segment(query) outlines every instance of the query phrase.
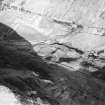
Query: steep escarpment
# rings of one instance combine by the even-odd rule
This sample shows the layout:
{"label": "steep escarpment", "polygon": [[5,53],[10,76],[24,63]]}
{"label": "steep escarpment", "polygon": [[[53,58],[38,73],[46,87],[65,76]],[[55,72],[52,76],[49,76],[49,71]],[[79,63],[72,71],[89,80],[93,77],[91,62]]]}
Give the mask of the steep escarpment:
{"label": "steep escarpment", "polygon": [[[48,63],[48,62],[41,59],[35,52],[31,46],[26,40],[21,37],[13,30],[7,26],[3,24],[0,24],[0,29],[2,29],[1,37],[0,42],[0,84],[7,87],[12,90],[12,92],[16,95],[18,100],[20,100],[20,103],[29,105],[30,104],[36,105],[38,104],[43,105],[41,104],[56,105],[85,105],[97,105],[95,104],[101,105],[99,104],[104,105],[105,102],[104,97],[104,89],[105,85],[104,83],[104,79],[101,79],[94,76],[91,72],[84,70],[75,71],[75,69],[73,68],[67,68],[59,66],[56,64],[52,63]],[[7,30],[11,30],[12,31],[9,33],[5,33],[5,30],[3,34],[3,29]],[[19,38],[15,38],[15,37],[11,39],[11,33],[15,36]],[[7,36],[3,38],[2,36],[6,35]]]}

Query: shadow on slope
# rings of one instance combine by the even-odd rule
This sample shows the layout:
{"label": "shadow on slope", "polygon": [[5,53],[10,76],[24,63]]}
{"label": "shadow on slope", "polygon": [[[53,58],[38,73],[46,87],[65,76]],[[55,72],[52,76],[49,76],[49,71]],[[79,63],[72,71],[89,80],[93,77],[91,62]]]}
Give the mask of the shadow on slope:
{"label": "shadow on slope", "polygon": [[[29,105],[29,103],[33,103],[33,105],[40,105],[44,104],[47,105],[101,105],[99,104],[104,105],[105,101],[104,96],[105,98],[105,83],[91,76],[90,72],[85,73],[80,71],[71,71],[69,70],[73,68],[68,69],[52,64],[47,63],[40,58],[34,51],[30,43],[23,38],[19,35],[12,29],[4,24],[0,23],[0,84],[9,87],[15,94],[19,96],[20,102],[24,105]],[[36,100],[40,97],[40,103]],[[31,101],[28,100],[33,100]]]}

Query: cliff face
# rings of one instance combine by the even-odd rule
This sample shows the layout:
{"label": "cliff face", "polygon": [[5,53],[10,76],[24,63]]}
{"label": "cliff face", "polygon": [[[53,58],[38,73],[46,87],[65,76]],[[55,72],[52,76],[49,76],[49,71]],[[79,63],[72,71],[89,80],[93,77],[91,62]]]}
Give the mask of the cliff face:
{"label": "cliff face", "polygon": [[3,0],[0,4],[0,66],[0,84],[11,89],[21,104],[30,105],[105,105],[105,93],[104,95],[105,89],[105,76],[104,78],[105,72],[105,41],[104,10],[104,0],[93,0],[89,1],[79,0],[33,0]]}
{"label": "cliff face", "polygon": [[[10,96],[10,103],[11,101],[13,105],[15,105],[15,101],[23,105],[44,105],[42,104],[49,105],[94,105],[92,104],[104,105],[105,102],[104,97],[105,93],[104,95],[105,90],[104,89],[105,85],[104,80],[104,70],[102,71],[94,72],[90,72],[85,69],[89,68],[91,64],[87,64],[87,62],[81,62],[85,64],[80,64],[83,66],[84,65],[84,68],[79,69],[79,67],[77,70],[77,66],[73,66],[72,62],[78,63],[78,62],[77,58],[60,58],[61,61],[55,63],[50,60],[49,63],[47,60],[43,59],[37,55],[30,43],[18,34],[14,30],[7,26],[1,23],[0,26],[0,78],[0,83],[1,87],[0,88],[2,90],[0,94],[4,95],[5,92],[5,101],[3,101],[2,97],[0,100],[1,104],[5,104],[6,98],[9,94]],[[64,65],[58,65],[58,64],[63,61],[68,62],[74,67],[61,67]],[[70,49],[69,47],[70,50],[77,51],[80,55],[84,53],[76,49]],[[8,88],[10,89],[8,95]],[[76,52],[75,52],[74,56],[76,56]],[[61,45],[61,49],[63,45]],[[97,66],[96,68],[99,70]],[[91,66],[92,67],[94,68],[94,66]],[[46,48],[48,47],[43,47]]]}

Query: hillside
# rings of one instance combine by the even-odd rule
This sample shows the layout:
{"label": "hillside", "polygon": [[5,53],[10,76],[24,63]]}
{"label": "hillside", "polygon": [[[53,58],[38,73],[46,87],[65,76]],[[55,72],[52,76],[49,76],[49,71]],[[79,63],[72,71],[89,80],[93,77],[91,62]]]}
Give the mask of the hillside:
{"label": "hillside", "polygon": [[[3,104],[9,105],[6,103],[6,97],[13,97],[10,100],[11,104],[15,105],[14,101],[17,101],[18,104],[25,105],[105,105],[105,76],[105,27],[104,22],[105,14],[104,12],[105,4],[104,0],[67,0],[6,0],[2,0],[0,3],[0,95],[0,102],[5,102]],[[1,97],[2,95],[5,97],[4,101]]]}

